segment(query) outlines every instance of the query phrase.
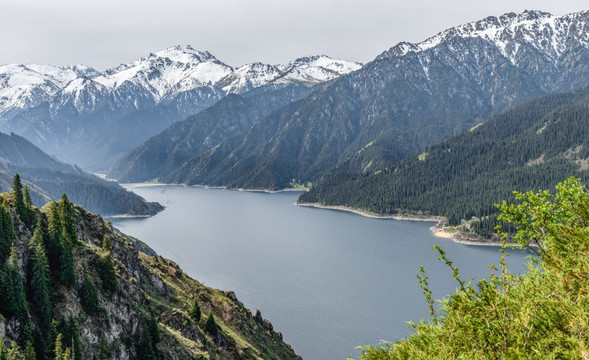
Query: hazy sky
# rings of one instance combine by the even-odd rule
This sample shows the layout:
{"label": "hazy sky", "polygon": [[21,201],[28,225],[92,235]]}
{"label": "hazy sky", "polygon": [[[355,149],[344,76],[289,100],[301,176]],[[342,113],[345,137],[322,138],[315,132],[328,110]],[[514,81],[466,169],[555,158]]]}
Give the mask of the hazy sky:
{"label": "hazy sky", "polygon": [[103,70],[141,57],[177,44],[188,44],[199,50],[207,50],[228,65],[237,66],[256,61],[273,64],[283,63],[305,55],[322,54],[354,61],[367,62],[400,41],[419,42],[447,28],[491,15],[497,16],[507,12],[520,12],[526,9],[544,10],[559,15],[589,9],[588,0],[155,0],[0,0],[0,64],[13,63],[31,63],[59,65],[81,63]]}

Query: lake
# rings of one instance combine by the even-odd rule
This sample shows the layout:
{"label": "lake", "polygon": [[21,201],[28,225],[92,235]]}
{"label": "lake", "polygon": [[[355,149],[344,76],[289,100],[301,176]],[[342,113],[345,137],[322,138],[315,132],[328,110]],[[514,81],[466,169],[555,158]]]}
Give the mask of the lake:
{"label": "lake", "polygon": [[[356,346],[400,339],[412,333],[407,321],[417,322],[430,313],[416,277],[420,265],[425,266],[434,298],[440,299],[456,290],[458,284],[432,248],[436,244],[440,245],[459,268],[463,279],[489,277],[489,264],[498,264],[499,248],[461,245],[444,239],[434,237],[429,229],[434,223],[370,218],[346,212],[295,206],[299,192],[264,193],[166,185],[162,186],[137,186],[128,188],[149,201],[158,201],[167,208],[151,218],[123,218],[111,219],[114,225],[123,232],[139,238],[161,255],[175,261],[190,276],[209,286],[235,292],[239,300],[252,310],[258,309],[305,360],[345,359],[349,356],[357,358],[360,354]],[[521,252],[512,252],[508,259],[510,270],[519,273],[525,269],[526,255]]]}

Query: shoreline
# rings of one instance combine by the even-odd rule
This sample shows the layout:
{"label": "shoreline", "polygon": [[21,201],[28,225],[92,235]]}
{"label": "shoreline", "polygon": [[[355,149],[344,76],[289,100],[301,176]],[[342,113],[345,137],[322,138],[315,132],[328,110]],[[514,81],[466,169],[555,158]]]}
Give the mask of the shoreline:
{"label": "shoreline", "polygon": [[459,244],[471,246],[501,246],[501,242],[491,241],[483,241],[465,238],[456,232],[451,232],[443,228],[441,224],[446,221],[445,217],[439,216],[404,215],[384,215],[370,212],[360,209],[344,206],[333,206],[314,203],[301,203],[295,202],[295,206],[309,207],[330,210],[350,212],[365,217],[377,219],[388,219],[404,221],[436,222],[436,224],[429,228],[433,235],[438,238],[446,239]]}
{"label": "shoreline", "polygon": [[250,192],[269,193],[269,194],[285,192],[304,192],[309,190],[309,188],[285,188],[276,190],[260,189],[236,188],[231,188],[224,186],[218,186],[198,185],[200,184],[192,185],[181,184],[165,183],[151,183],[147,182],[145,183],[122,183],[118,184],[126,188],[148,187],[165,186],[173,186],[194,187],[208,189],[217,189],[233,191]]}
{"label": "shoreline", "polygon": [[[456,231],[448,231],[442,224],[446,222],[446,218],[442,216],[436,216],[414,215],[409,214],[403,215],[386,215],[374,213],[361,209],[344,206],[337,206],[325,205],[317,203],[303,203],[295,202],[295,206],[309,207],[321,209],[350,212],[364,217],[376,219],[406,221],[431,222],[436,223],[429,229],[435,237],[449,240],[455,243],[470,246],[486,246],[501,247],[501,242],[490,240],[487,241],[468,238]],[[248,192],[254,192],[271,194],[285,192],[302,192],[307,189],[288,188],[277,190],[251,189],[243,189],[245,188],[234,189],[221,186],[192,185],[178,184],[154,183],[126,183],[128,184],[119,184],[125,188],[167,186],[172,185],[188,187],[193,187],[209,189],[217,189]],[[113,217],[125,218],[142,217],[144,216],[121,215]]]}

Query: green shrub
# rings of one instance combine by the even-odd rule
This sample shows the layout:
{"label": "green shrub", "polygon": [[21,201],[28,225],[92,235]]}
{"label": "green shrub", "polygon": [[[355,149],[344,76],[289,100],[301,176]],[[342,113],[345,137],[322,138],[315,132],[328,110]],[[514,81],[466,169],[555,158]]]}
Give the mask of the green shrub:
{"label": "green shrub", "polygon": [[[441,315],[429,321],[413,325],[415,333],[407,339],[392,343],[364,347],[362,356],[365,360],[388,359],[536,359],[540,358],[561,359],[581,359],[589,357],[589,233],[589,195],[578,179],[572,178],[557,186],[557,194],[551,195],[548,191],[516,193],[517,204],[498,204],[501,213],[500,220],[516,226],[517,230],[512,240],[529,249],[538,255],[523,276],[513,276],[506,267],[504,251],[500,263],[500,269],[490,266],[493,271],[489,279],[480,281],[476,287],[462,282],[459,290],[441,303]],[[442,250],[438,249],[442,259],[448,261]],[[460,281],[457,272],[452,269],[454,276]],[[508,235],[502,234],[503,240],[507,240]],[[427,291],[427,282],[421,286]]]}

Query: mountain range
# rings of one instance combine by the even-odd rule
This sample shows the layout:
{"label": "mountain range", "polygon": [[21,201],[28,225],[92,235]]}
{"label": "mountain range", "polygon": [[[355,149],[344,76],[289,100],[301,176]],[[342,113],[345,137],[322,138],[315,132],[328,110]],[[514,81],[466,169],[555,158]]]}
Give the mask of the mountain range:
{"label": "mountain range", "polygon": [[228,94],[241,94],[257,88],[280,89],[291,86],[310,86],[333,79],[361,66],[355,63],[318,56],[301,58],[284,65],[248,64],[235,69],[219,60],[206,51],[198,51],[188,46],[175,46],[132,62],[101,72],[83,65],[61,67],[32,65],[0,65],[0,126],[3,131],[16,133],[25,137],[48,153],[91,170],[106,170],[117,157],[173,123],[210,106]]}
{"label": "mountain range", "polygon": [[400,214],[445,216],[449,225],[456,226],[467,220],[463,230],[470,230],[477,235],[487,238],[491,237],[498,222],[496,216],[499,212],[495,205],[503,200],[515,202],[514,191],[522,192],[540,189],[549,189],[572,176],[588,181],[589,175],[589,87],[564,93],[551,94],[527,102],[492,117],[485,122],[457,135],[429,147],[420,155],[407,158],[380,171],[363,174],[347,172],[339,172],[326,177],[311,187],[310,191],[301,195],[299,202],[357,208],[380,214]]}
{"label": "mountain range", "polygon": [[62,162],[48,155],[27,140],[17,135],[0,133],[0,192],[9,192],[13,186],[13,176],[17,172],[29,187],[32,201],[39,207],[54,199],[59,199],[63,193],[67,193],[76,204],[80,204],[94,212],[106,215],[130,215],[147,216],[156,214],[164,208],[158,203],[147,202],[142,198],[134,193],[126,190],[115,182],[104,180],[77,167]]}
{"label": "mountain range", "polygon": [[[182,144],[190,143],[191,128],[207,127],[203,123],[216,121],[216,117],[194,121],[192,127],[172,127],[137,148],[115,166],[110,176],[139,181],[157,177],[162,182],[265,189],[279,189],[315,181],[335,169],[362,172],[376,171],[408,156],[421,153],[427,146],[472,127],[492,115],[539,96],[589,85],[589,11],[560,16],[538,11],[526,11],[520,14],[510,13],[497,17],[490,17],[446,30],[420,43],[401,43],[384,52],[358,70],[315,87],[312,93],[273,111],[257,121],[244,133],[221,141],[202,153],[203,147],[188,148]],[[123,171],[162,161],[156,154],[183,153],[174,166],[181,163],[174,171],[164,167],[158,173]],[[216,112],[230,111],[231,104],[219,104]]]}

